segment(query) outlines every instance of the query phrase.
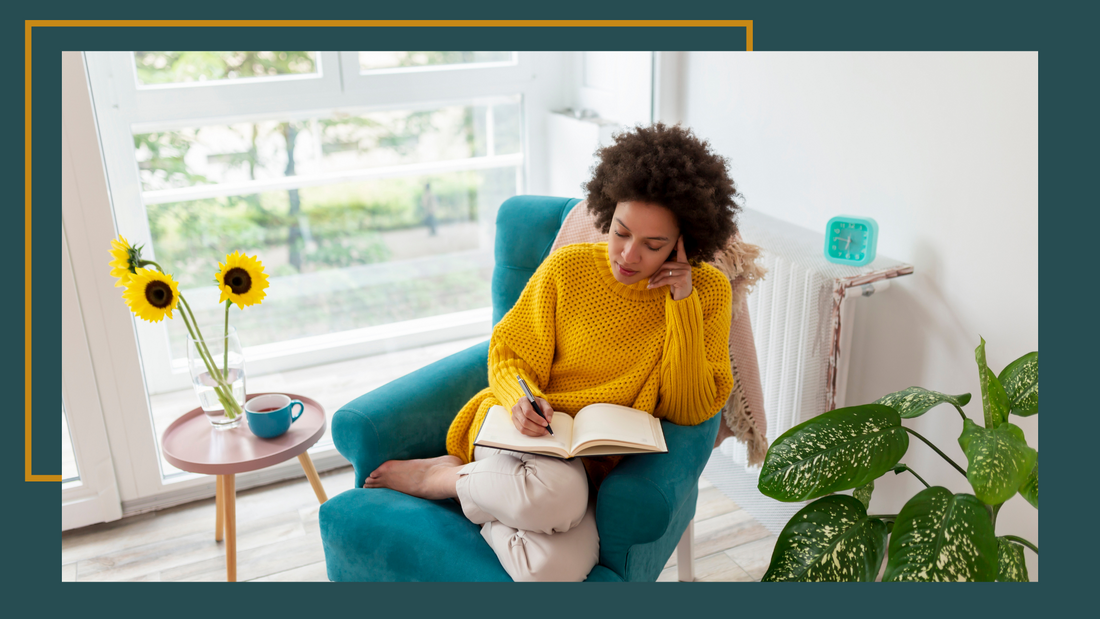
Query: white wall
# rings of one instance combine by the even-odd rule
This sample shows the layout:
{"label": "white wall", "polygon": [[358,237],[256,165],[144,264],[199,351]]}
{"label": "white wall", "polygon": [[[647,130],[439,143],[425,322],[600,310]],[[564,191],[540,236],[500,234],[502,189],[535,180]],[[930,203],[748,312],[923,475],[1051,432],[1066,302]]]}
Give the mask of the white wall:
{"label": "white wall", "polygon": [[548,186],[531,185],[531,193],[565,197],[585,197],[582,187],[591,177],[590,169],[598,163],[595,154],[597,149],[613,142],[613,134],[627,127],[651,123],[654,99],[652,90],[654,53],[648,52],[557,52],[566,61],[561,64],[569,67],[571,73],[563,73],[558,85],[569,106],[577,111],[585,110],[597,113],[597,118],[583,120],[559,114],[547,114],[546,145],[548,150],[547,167]]}
{"label": "white wall", "polygon": [[[896,280],[889,291],[858,303],[847,404],[868,403],[887,393],[915,385],[952,394],[971,392],[974,398],[965,410],[973,420],[983,418],[974,354],[979,334],[986,339],[988,364],[996,372],[1023,353],[1038,349],[1038,60],[1035,53],[752,53],[688,53],[681,70],[680,100],[666,106],[731,161],[731,172],[749,207],[819,231],[833,214],[873,215],[881,227],[880,254],[915,264],[915,275]],[[965,467],[966,460],[956,441],[962,426],[957,413],[946,405],[907,423]],[[903,460],[934,485],[944,485],[957,492],[970,491],[966,480],[915,438]],[[1017,534],[1038,544],[1038,512],[1017,495],[1004,505],[997,522],[997,534]],[[886,475],[877,486],[870,509],[874,513],[894,513],[923,486],[911,476]],[[1010,420],[1024,429],[1029,444],[1038,449],[1038,417],[1014,418]],[[1025,550],[1031,580],[1039,578],[1037,556]]]}

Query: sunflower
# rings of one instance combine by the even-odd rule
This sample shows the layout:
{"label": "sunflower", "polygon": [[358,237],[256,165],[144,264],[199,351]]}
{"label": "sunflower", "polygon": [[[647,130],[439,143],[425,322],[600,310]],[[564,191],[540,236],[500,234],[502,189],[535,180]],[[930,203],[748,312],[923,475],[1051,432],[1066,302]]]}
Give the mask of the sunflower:
{"label": "sunflower", "polygon": [[229,300],[236,304],[243,310],[245,306],[261,303],[266,295],[264,291],[269,285],[262,263],[258,259],[242,254],[238,251],[226,256],[226,264],[219,263],[220,270],[216,277],[221,292],[220,303]]}
{"label": "sunflower", "polygon": [[135,272],[141,258],[140,249],[131,245],[123,236],[119,235],[118,239],[112,240],[110,253],[113,259],[109,264],[111,268],[110,276],[119,278],[114,287],[125,287]]}
{"label": "sunflower", "polygon": [[123,297],[133,313],[138,317],[149,322],[158,322],[166,316],[173,319],[172,313],[179,301],[178,284],[171,276],[152,269],[138,268],[130,278],[125,290]]}

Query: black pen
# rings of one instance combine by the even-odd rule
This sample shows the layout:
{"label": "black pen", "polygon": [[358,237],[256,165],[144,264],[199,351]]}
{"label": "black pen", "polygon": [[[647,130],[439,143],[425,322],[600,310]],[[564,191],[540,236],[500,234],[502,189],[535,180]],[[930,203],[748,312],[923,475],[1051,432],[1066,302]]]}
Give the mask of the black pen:
{"label": "black pen", "polygon": [[[546,420],[546,417],[541,410],[534,396],[523,378],[517,375],[517,378],[522,389],[534,409],[539,416]],[[554,437],[554,433],[548,422],[546,427],[550,435]]]}

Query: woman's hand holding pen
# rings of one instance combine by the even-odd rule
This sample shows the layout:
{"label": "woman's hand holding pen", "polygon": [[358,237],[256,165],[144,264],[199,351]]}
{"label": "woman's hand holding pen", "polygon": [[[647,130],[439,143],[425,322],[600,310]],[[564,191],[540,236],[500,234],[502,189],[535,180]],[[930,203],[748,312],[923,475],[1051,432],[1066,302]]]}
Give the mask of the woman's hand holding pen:
{"label": "woman's hand holding pen", "polygon": [[648,289],[652,289],[660,286],[669,285],[673,300],[681,300],[689,296],[692,292],[691,271],[691,266],[687,261],[682,235],[678,239],[676,249],[676,261],[666,261],[649,280]]}
{"label": "woman's hand holding pen", "polygon": [[[548,422],[536,413],[530,401],[522,395],[512,408],[512,420],[516,428],[523,434],[529,436],[545,436],[549,434],[546,428]],[[536,401],[548,418],[553,416],[553,409],[546,399],[536,397]]]}

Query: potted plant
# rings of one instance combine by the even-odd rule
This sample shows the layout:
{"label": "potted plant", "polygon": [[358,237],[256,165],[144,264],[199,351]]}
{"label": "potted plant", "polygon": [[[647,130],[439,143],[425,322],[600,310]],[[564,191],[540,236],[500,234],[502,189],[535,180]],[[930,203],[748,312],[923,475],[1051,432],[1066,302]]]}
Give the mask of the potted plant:
{"label": "potted plant", "polygon": [[[874,581],[888,556],[883,581],[1028,581],[1023,548],[1039,553],[1035,544],[1014,535],[995,535],[996,517],[1003,503],[1018,492],[1038,509],[1038,452],[1027,445],[1022,429],[1009,422],[1009,415],[1030,416],[1038,413],[1038,352],[1024,354],[995,375],[987,366],[983,338],[976,351],[985,426],[972,422],[961,409],[971,400],[971,394],[949,395],[914,386],[885,396],[871,404],[832,410],[792,428],[769,447],[759,478],[759,490],[769,497],[788,502],[816,499],[793,516],[779,535],[764,581]],[[951,404],[963,419],[958,441],[968,461],[965,470],[924,437],[902,425],[902,420],[918,417],[941,404]],[[955,493],[942,486],[931,487],[914,471],[900,461],[907,451],[910,435],[926,443],[968,480],[973,493]],[[867,511],[875,480],[889,471],[913,473],[927,488],[912,497],[897,514],[869,515]],[[835,493],[852,489],[852,496]]]}

